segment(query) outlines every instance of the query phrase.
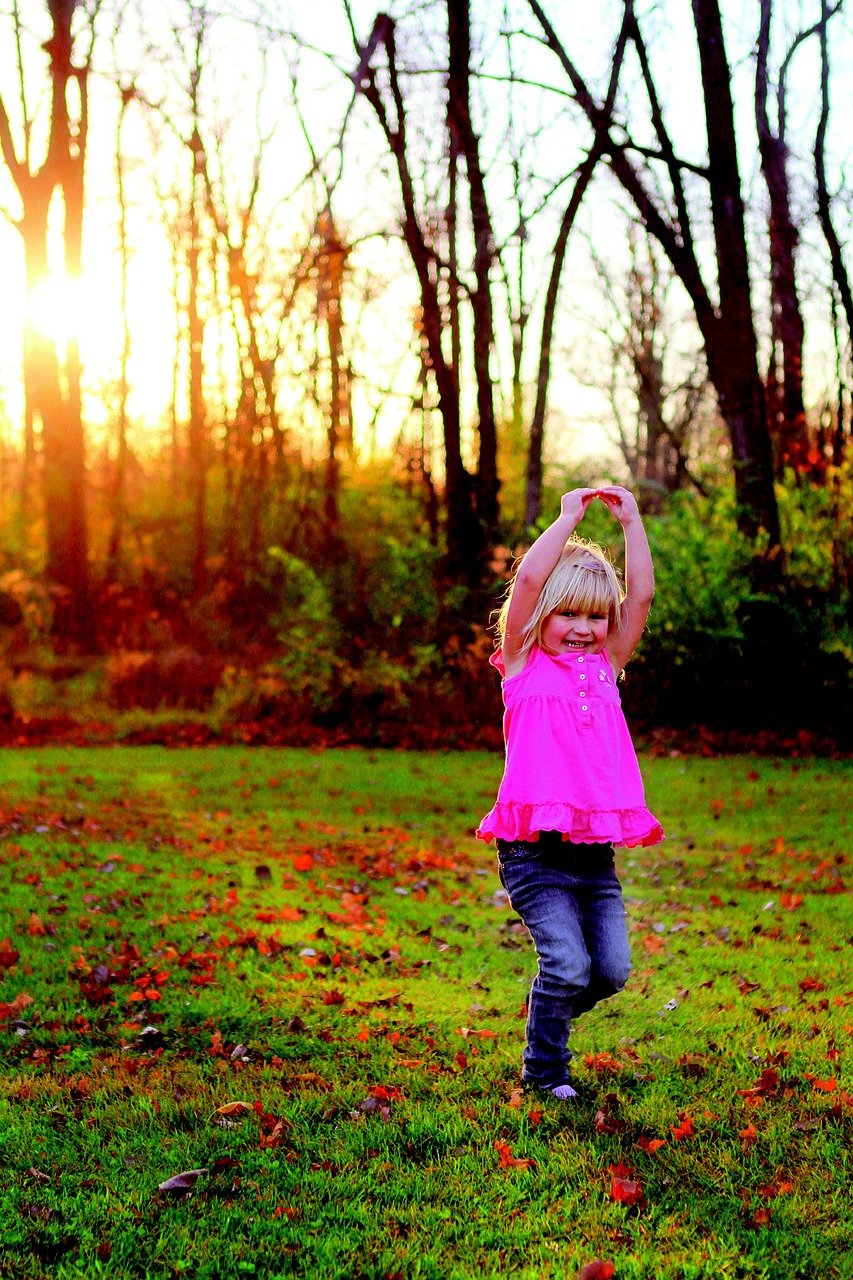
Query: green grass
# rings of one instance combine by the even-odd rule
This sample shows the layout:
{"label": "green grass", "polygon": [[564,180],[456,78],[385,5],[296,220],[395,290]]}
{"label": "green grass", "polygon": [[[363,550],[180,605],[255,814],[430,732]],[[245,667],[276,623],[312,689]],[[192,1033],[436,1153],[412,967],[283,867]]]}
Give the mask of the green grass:
{"label": "green grass", "polygon": [[[644,761],[648,798],[668,832],[664,846],[620,853],[636,967],[626,991],[579,1021],[571,1041],[586,1100],[567,1106],[518,1096],[523,1004],[536,963],[526,934],[500,894],[491,850],[473,840],[473,825],[492,803],[501,763],[494,755],[110,748],[4,752],[0,852],[0,1016],[0,1270],[19,1277],[284,1276],[376,1279],[569,1276],[594,1259],[612,1260],[617,1278],[853,1277],[853,1216],[849,1199],[853,1009],[848,853],[851,765],[841,762],[677,757]],[[205,1169],[188,1193],[162,1192],[158,1185],[181,1171]],[[217,1117],[217,1108],[238,1100],[251,1109]]]}

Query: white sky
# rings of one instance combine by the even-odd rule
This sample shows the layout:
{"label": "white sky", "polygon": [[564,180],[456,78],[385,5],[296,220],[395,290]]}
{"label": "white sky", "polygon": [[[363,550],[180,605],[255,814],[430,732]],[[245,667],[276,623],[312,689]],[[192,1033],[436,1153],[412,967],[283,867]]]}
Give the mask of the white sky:
{"label": "white sky", "polygon": [[[305,42],[297,56],[295,45],[272,34],[265,64],[259,59],[256,33],[238,21],[219,19],[213,24],[202,90],[209,114],[221,127],[225,178],[235,199],[250,183],[256,110],[268,142],[260,198],[267,246],[284,257],[303,234],[312,205],[307,189],[290,198],[308,168],[309,156],[290,98],[288,63],[298,58],[301,107],[318,153],[334,140],[352,91],[335,68],[354,66],[347,25],[339,0],[287,6],[268,2],[259,7],[275,32],[292,28]],[[334,197],[339,224],[360,244],[352,261],[375,275],[378,296],[364,310],[355,358],[365,378],[387,388],[396,375],[400,390],[411,388],[415,367],[406,357],[416,296],[411,270],[399,245],[379,237],[396,225],[397,191],[371,109],[360,99],[349,121],[344,175]],[[170,248],[151,199],[153,174],[168,191],[186,157],[166,128],[152,151],[149,127],[134,106],[126,117],[125,150],[132,160],[127,176],[133,249],[131,296],[134,353],[132,414],[143,425],[154,426],[168,404],[174,314],[170,299]],[[82,353],[92,394],[87,402],[89,423],[97,428],[102,390],[115,376],[120,344],[114,190],[115,93],[109,79],[113,57],[103,45],[92,89],[84,293],[80,299]],[[581,218],[565,269],[552,394],[552,441],[559,433],[572,457],[603,449],[600,426],[609,412],[605,397],[584,385],[597,370],[577,368],[599,302],[582,235],[592,235],[599,254],[618,263],[625,260],[625,235],[615,209],[616,185],[602,176]],[[565,94],[517,87],[515,137],[508,136],[505,86],[487,78],[478,82],[479,120],[493,220],[499,241],[510,237],[519,220],[512,194],[512,146],[520,147],[528,216],[548,186],[576,162],[589,136]],[[676,147],[687,159],[704,160],[697,57],[688,6],[679,0],[637,5]],[[761,243],[765,195],[756,160],[752,97],[757,8],[753,0],[723,2],[738,119],[742,176],[757,247],[753,262],[757,308],[766,294]],[[145,40],[164,49],[173,43],[169,29],[187,10],[181,0],[143,0],[125,6],[125,28],[117,60],[125,77],[140,69],[140,82],[151,99],[167,98],[175,119],[186,109],[186,97],[172,67],[161,67],[144,50]],[[0,220],[0,273],[5,301],[0,313],[0,417],[14,428],[20,417],[20,322],[23,294],[23,269],[18,232]],[[596,23],[589,23],[590,0],[554,0],[545,7],[584,74],[600,88],[621,11],[619,0],[596,0]],[[810,157],[817,117],[818,45],[813,39],[798,52],[791,73],[790,138],[795,186],[803,219],[810,215]],[[807,374],[812,395],[819,396],[826,380],[826,310],[819,234],[809,225],[799,260],[809,327]],[[532,391],[542,292],[565,187],[546,211],[529,222],[528,295],[535,312],[528,329],[526,380]],[[442,156],[440,74],[421,74],[405,78],[413,151],[427,163]],[[510,0],[507,7],[516,73],[565,91],[567,82],[554,57],[535,40],[536,23],[523,0]],[[440,67],[440,29],[415,4],[394,4],[402,65],[423,71]],[[832,150],[836,175],[849,159],[845,68],[851,61],[849,18],[835,19],[831,51],[834,69]],[[505,75],[506,53],[497,3],[474,2],[475,62],[488,75]],[[774,69],[792,34],[817,16],[817,0],[778,0]],[[27,0],[22,9],[34,32],[26,50],[32,85],[43,85],[43,55],[37,45],[46,33],[41,0]],[[0,87],[11,114],[17,109],[16,70],[8,20],[0,29]],[[399,430],[402,400],[380,395],[379,438],[390,442]],[[377,8],[366,0],[353,0],[361,38],[368,33]],[[509,349],[506,326],[501,328],[495,370],[506,388]],[[0,166],[0,203],[15,217],[18,206],[8,176]],[[356,405],[362,431],[367,432],[377,401],[376,393]],[[626,101],[644,104],[633,65],[625,75]],[[259,12],[251,0],[236,0],[243,13]],[[269,75],[257,106],[265,65]]]}

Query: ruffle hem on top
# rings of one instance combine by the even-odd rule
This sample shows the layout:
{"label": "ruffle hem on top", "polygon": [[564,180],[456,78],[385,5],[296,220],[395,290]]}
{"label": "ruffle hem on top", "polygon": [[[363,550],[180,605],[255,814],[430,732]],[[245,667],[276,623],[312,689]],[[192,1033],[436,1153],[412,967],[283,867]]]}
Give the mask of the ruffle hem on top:
{"label": "ruffle hem on top", "polygon": [[665,839],[663,829],[652,813],[644,806],[629,809],[586,811],[562,803],[536,804],[498,801],[477,829],[476,837],[487,842],[493,839],[532,841],[537,839],[541,831],[560,831],[564,841],[575,843],[608,843],[629,847],[656,845]]}

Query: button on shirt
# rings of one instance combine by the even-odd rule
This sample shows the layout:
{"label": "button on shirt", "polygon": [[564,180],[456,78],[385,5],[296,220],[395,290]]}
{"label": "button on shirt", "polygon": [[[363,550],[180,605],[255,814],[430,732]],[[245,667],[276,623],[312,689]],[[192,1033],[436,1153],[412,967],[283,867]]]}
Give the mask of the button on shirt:
{"label": "button on shirt", "polygon": [[646,807],[642,780],[607,652],[579,655],[572,653],[548,654],[535,645],[522,672],[506,679],[500,651],[489,660],[503,676],[506,767],[494,808],[483,820],[478,831],[479,838],[528,839],[541,830],[558,830],[575,842],[612,842],[625,845],[654,844],[664,838],[659,822]]}

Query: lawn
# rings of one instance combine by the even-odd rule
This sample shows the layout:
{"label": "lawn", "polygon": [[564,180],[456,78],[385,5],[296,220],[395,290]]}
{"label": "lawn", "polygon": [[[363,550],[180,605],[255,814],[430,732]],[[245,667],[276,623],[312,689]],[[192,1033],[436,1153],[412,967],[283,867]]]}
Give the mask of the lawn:
{"label": "lawn", "polygon": [[643,761],[649,801],[668,831],[663,846],[620,853],[635,968],[626,991],[578,1021],[571,1041],[584,1099],[567,1105],[520,1094],[524,994],[536,967],[529,940],[499,888],[492,851],[472,838],[477,818],[490,807],[502,764],[496,755],[230,749],[83,748],[4,752],[0,812],[0,1161],[0,1271],[20,1277],[339,1277],[349,1280],[464,1280],[473,1277],[759,1278],[853,1277],[853,1213],[850,1202],[853,1002],[849,892],[851,766],[848,762],[678,756]]}

